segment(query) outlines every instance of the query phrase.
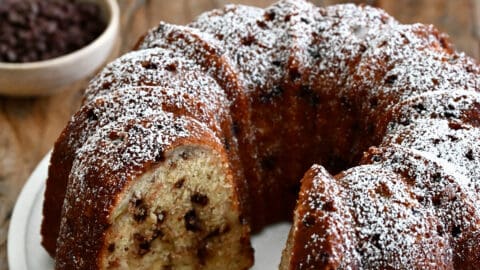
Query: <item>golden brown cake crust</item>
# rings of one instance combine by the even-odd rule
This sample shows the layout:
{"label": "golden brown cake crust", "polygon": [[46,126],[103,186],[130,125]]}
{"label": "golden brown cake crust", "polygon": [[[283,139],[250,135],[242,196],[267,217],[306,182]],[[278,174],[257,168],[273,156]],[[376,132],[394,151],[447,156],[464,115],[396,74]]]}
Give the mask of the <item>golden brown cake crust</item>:
{"label": "golden brown cake crust", "polygon": [[[480,68],[474,60],[456,51],[446,36],[431,26],[419,24],[403,25],[383,11],[369,6],[343,5],[316,7],[305,1],[283,0],[265,9],[231,5],[204,14],[187,26],[176,26],[163,23],[143,36],[134,50],[110,64],[89,84],[81,111],[76,114],[56,143],[49,171],[42,228],[43,244],[52,256],[57,251],[58,270],[79,264],[78,268],[94,265],[108,225],[107,216],[113,203],[131,180],[161,161],[156,158],[182,144],[206,145],[225,155],[232,172],[243,221],[256,231],[276,221],[290,219],[300,188],[299,179],[312,164],[319,163],[327,169],[316,165],[305,176],[282,266],[292,269],[313,269],[334,267],[358,269],[413,268],[473,269],[478,263],[479,229],[477,220],[480,164],[480,100],[478,92]],[[150,135],[138,138],[138,143],[148,141],[153,132],[164,141],[160,147],[139,145],[118,147],[110,141],[122,140],[125,130],[137,125],[145,126],[165,120],[166,125],[144,130]],[[128,158],[118,159],[118,152],[145,149],[138,162]],[[67,249],[68,245],[80,241],[91,250],[87,257],[78,249]],[[69,222],[86,228],[85,232],[69,236]],[[105,193],[94,201],[92,191],[101,188]],[[73,205],[83,214],[83,219],[72,214]],[[114,129],[123,130],[107,140]],[[86,196],[87,201],[77,201],[77,196]],[[171,133],[178,126],[183,129]]]}

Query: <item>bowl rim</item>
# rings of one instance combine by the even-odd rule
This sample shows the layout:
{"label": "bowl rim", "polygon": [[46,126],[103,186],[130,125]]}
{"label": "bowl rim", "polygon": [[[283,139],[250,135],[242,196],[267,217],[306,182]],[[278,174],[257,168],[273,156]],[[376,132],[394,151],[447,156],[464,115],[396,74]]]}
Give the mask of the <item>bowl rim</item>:
{"label": "bowl rim", "polygon": [[72,61],[90,53],[90,52],[95,50],[102,45],[101,44],[105,43],[110,35],[110,32],[116,31],[117,25],[119,24],[120,16],[119,6],[118,5],[117,0],[96,0],[97,3],[102,1],[106,4],[109,17],[107,25],[102,33],[95,39],[91,42],[85,46],[72,52],[53,58],[45,60],[31,62],[19,63],[0,62],[0,69],[7,70],[21,70],[36,69],[48,67],[61,65],[63,63]]}

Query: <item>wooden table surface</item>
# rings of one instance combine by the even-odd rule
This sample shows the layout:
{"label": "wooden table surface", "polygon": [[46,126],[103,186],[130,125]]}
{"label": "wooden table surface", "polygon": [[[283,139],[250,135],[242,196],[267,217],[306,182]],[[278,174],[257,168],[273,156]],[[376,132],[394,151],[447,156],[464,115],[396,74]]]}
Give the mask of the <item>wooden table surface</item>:
{"label": "wooden table surface", "polygon": [[[64,91],[54,95],[45,97],[14,98],[0,96],[0,270],[7,269],[6,245],[9,221],[15,201],[24,183],[39,161],[48,151],[72,114],[78,109],[83,91],[89,78],[65,87]],[[449,34],[459,49],[478,59],[480,55],[478,38],[480,34],[478,25],[480,21],[480,0],[405,0],[401,1],[389,0],[378,0],[374,1],[354,1],[382,7],[402,22],[407,23],[420,22],[433,24],[443,31]],[[161,20],[172,23],[185,24],[204,11],[223,6],[227,3],[238,3],[262,6],[266,6],[275,1],[267,0],[246,0],[240,1],[218,0],[178,0],[174,1],[154,0],[118,0],[121,6],[122,14],[122,29],[117,48],[110,58],[112,59],[129,50],[141,34]],[[313,2],[318,5],[325,5],[348,1],[328,0],[318,0]]]}

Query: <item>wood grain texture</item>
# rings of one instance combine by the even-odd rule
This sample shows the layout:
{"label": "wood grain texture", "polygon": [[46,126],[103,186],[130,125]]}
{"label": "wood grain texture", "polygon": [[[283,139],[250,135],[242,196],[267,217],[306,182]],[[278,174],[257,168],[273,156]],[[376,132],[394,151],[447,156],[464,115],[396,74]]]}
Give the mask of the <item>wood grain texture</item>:
{"label": "wood grain texture", "polygon": [[[6,249],[7,231],[12,209],[17,196],[27,178],[41,158],[45,155],[52,146],[56,138],[73,113],[78,109],[83,90],[89,78],[65,87],[65,91],[48,97],[36,97],[20,99],[0,96],[0,270],[7,269]],[[354,3],[365,3],[383,8],[403,23],[413,23],[418,22],[436,25],[440,30],[449,34],[459,49],[478,59],[480,55],[479,44],[478,40],[480,36],[480,0],[404,0],[400,1],[388,0],[355,0]],[[112,57],[129,50],[146,30],[162,21],[181,24],[187,23],[204,11],[220,7],[228,3],[238,3],[264,7],[274,2],[273,0],[185,0],[165,1],[161,0],[119,0],[122,11],[122,29],[118,51]],[[314,0],[315,5],[326,5],[353,1],[333,0]]]}

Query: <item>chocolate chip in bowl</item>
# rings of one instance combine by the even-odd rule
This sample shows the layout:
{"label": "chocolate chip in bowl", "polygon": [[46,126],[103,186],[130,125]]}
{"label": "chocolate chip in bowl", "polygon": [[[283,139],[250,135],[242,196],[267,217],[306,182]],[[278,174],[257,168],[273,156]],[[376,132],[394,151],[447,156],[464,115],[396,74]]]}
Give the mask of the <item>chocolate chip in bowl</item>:
{"label": "chocolate chip in bowl", "polygon": [[0,62],[31,62],[45,60],[60,56],[77,50],[90,43],[105,30],[106,24],[98,4],[93,2],[86,2],[55,0],[3,0],[0,10]]}
{"label": "chocolate chip in bowl", "polygon": [[63,86],[86,77],[103,64],[113,48],[118,35],[119,25],[119,11],[117,1],[113,0],[2,0],[0,7],[0,94],[20,96],[45,95],[61,90]]}

